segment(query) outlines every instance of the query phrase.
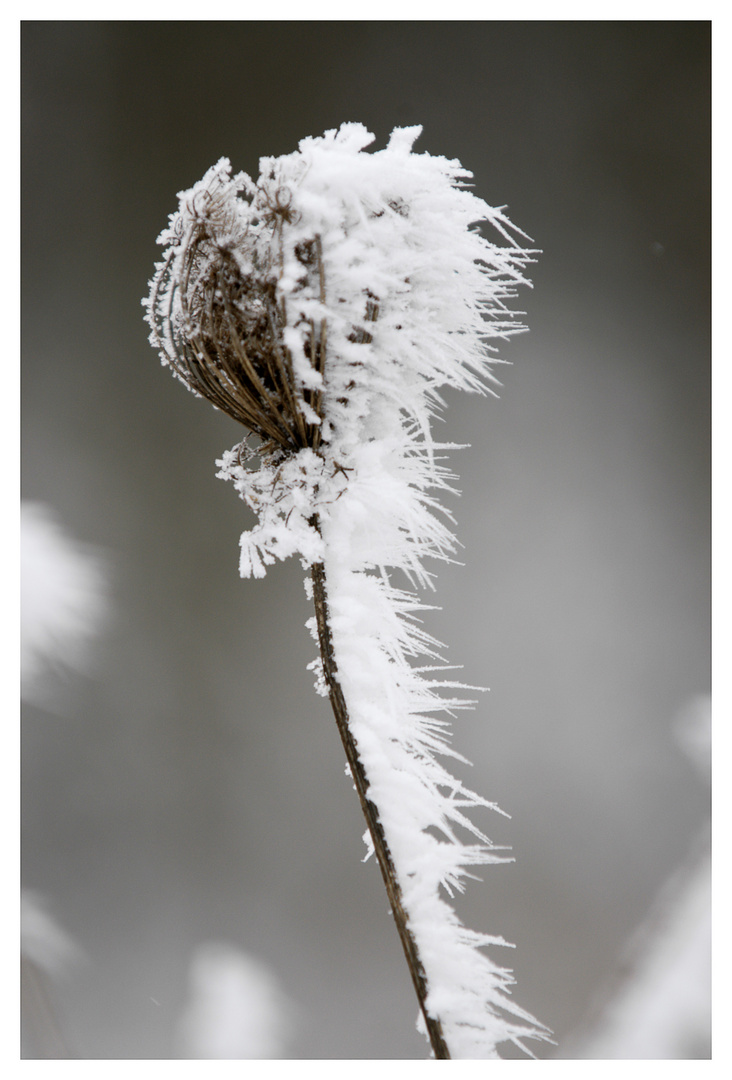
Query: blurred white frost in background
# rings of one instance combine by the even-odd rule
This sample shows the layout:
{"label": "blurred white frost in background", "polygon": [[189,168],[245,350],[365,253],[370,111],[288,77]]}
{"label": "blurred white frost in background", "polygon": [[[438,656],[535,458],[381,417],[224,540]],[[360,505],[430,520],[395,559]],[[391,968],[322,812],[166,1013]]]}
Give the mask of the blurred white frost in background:
{"label": "blurred white frost in background", "polygon": [[44,897],[32,890],[23,889],[21,893],[21,985],[22,1057],[47,1058],[67,1058],[72,1056],[54,998],[54,990],[67,974],[72,966],[82,958],[81,951],[54,918]]}
{"label": "blurred white frost in background", "polygon": [[282,990],[279,982],[271,967],[229,944],[211,941],[200,946],[193,954],[189,976],[189,997],[178,1027],[180,1049],[184,1057],[198,1059],[271,1059],[282,1058],[294,1032],[296,1009]]}
{"label": "blurred white frost in background", "polygon": [[[69,536],[49,506],[25,501],[21,505],[21,679],[23,700],[53,710],[59,675],[64,671],[85,672],[91,667],[93,642],[103,627],[109,609],[106,567],[100,554]],[[226,944],[209,943],[196,950],[191,964],[189,1000],[178,1028],[179,1041],[184,1055],[195,1058],[282,1058],[294,1027],[295,1010],[269,966]],[[57,1005],[58,984],[83,954],[52,916],[45,897],[25,888],[21,895],[22,1057],[59,1058],[75,1057],[63,1030],[65,1025]]]}
{"label": "blurred white frost in background", "polygon": [[[90,666],[92,642],[100,630],[108,610],[106,575],[102,560],[96,553],[70,537],[47,505],[25,501],[21,503],[21,621],[20,626],[21,692],[24,700],[54,711],[58,676],[63,670],[86,671]],[[21,892],[21,989],[22,1051],[24,1057],[65,1058],[71,1055],[56,1005],[54,992],[73,961],[83,955],[50,913],[45,898],[26,888]]]}
{"label": "blurred white frost in background", "polygon": [[37,892],[24,888],[21,893],[21,951],[23,958],[55,979],[61,978],[74,961],[79,959],[81,954],[78,948],[49,912],[47,901]]}
{"label": "blurred white frost in background", "polygon": [[[645,923],[641,925],[625,946],[613,983],[586,1029],[567,1042],[556,1056],[586,1059],[708,1059],[711,1055],[711,871],[710,828],[707,824],[676,873],[662,889]],[[675,739],[707,784],[711,782],[711,698],[699,695],[680,712],[674,730]]]}
{"label": "blurred white frost in background", "polygon": [[72,539],[62,527],[53,511],[43,503],[23,502],[21,506],[21,682],[23,699],[51,708],[53,677],[65,669],[82,672],[88,669],[92,642],[99,631],[107,612],[107,593],[105,573],[100,557],[92,550]]}

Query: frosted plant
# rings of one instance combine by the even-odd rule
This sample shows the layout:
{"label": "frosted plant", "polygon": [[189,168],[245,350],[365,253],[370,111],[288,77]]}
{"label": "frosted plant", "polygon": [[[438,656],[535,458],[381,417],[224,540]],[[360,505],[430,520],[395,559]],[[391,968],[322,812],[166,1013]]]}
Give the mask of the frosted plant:
{"label": "frosted plant", "polygon": [[45,898],[33,890],[23,889],[20,896],[21,949],[21,1019],[23,1056],[50,1058],[67,1058],[73,1056],[69,1047],[55,999],[60,984],[70,972],[83,958],[82,951],[61,927],[50,912]]}
{"label": "frosted plant", "polygon": [[[707,821],[672,876],[664,883],[643,923],[632,932],[609,979],[599,993],[583,1028],[563,1043],[564,1058],[668,1060],[711,1057],[712,983],[712,864],[710,845],[711,821]],[[712,758],[712,703],[709,695],[699,695],[686,702],[674,724],[675,740],[706,783],[711,786]]]}
{"label": "frosted plant", "polygon": [[[61,524],[52,508],[42,503],[22,501],[20,517],[20,608],[21,694],[23,701],[42,707],[46,712],[60,712],[59,691],[61,673],[87,671],[91,666],[93,647],[109,615],[109,587],[107,567],[99,553],[74,539]],[[30,889],[21,892],[21,1013],[23,1053],[30,1049],[31,1056],[54,1058],[72,1057],[54,999],[55,985],[82,953],[50,915],[44,898]]]}
{"label": "frosted plant", "polygon": [[84,670],[88,667],[93,644],[108,613],[107,579],[104,566],[98,554],[70,537],[59,522],[53,510],[45,504],[23,501],[21,505],[21,666],[23,699],[53,708],[53,676],[65,669]]}
{"label": "frosted plant", "polygon": [[282,991],[277,976],[269,965],[227,943],[211,941],[201,945],[194,951],[189,970],[189,997],[178,1025],[179,1041],[185,1056],[202,1059],[272,1059],[284,1057],[296,1023],[297,1009]]}
{"label": "frosted plant", "polygon": [[[492,342],[522,329],[507,306],[533,257],[508,219],[466,189],[470,174],[456,161],[411,151],[420,127],[396,129],[383,151],[365,152],[374,137],[360,124],[349,124],[304,141],[292,155],[262,159],[257,183],[222,159],[193,188],[179,195],[180,206],[159,238],[165,250],[145,301],[152,342],[178,379],[246,427],[245,439],[218,462],[220,478],[229,479],[259,522],[241,537],[240,574],[261,577],[275,560],[298,554],[309,574],[305,585],[316,609],[308,625],[321,650],[313,665],[318,692],[329,696],[368,828],[365,839],[378,860],[419,1002],[421,1025],[437,1058],[496,1057],[499,1042],[547,1035],[506,993],[512,976],[480,950],[503,939],[465,929],[448,900],[477,866],[505,860],[468,814],[470,810],[496,807],[452,777],[439,759],[445,755],[464,760],[449,745],[448,721],[439,715],[470,704],[456,694],[460,684],[440,678],[439,644],[422,629],[417,588],[433,587],[426,558],[449,559],[456,544],[440,497],[451,488],[452,475],[444,463],[447,445],[434,441],[431,428],[444,385],[483,392],[491,378]],[[496,239],[486,240],[474,226],[488,221]]]}

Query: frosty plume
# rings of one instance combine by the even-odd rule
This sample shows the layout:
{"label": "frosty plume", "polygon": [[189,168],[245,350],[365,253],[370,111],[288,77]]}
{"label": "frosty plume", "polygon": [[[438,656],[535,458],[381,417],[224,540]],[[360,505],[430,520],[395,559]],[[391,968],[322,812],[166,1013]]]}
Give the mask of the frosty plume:
{"label": "frosty plume", "polygon": [[[193,391],[245,425],[247,437],[217,464],[259,520],[241,539],[241,575],[261,577],[275,560],[298,554],[310,575],[305,583],[317,611],[309,626],[320,647],[316,686],[329,696],[368,827],[367,842],[375,850],[420,1005],[420,1025],[438,1058],[496,1057],[499,1042],[546,1035],[506,994],[511,975],[480,950],[503,940],[465,929],[447,900],[476,866],[503,860],[467,812],[492,805],[451,777],[437,756],[452,755],[447,721],[433,715],[470,704],[453,695],[459,685],[434,678],[441,665],[437,642],[423,631],[415,615],[422,606],[413,589],[432,585],[425,558],[449,559],[455,543],[439,496],[451,487],[443,452],[430,433],[444,385],[484,392],[490,379],[491,343],[522,329],[507,306],[533,258],[506,217],[467,190],[468,174],[457,161],[411,152],[420,128],[395,129],[385,150],[364,152],[374,137],[360,124],[347,124],[318,138],[304,139],[295,154],[262,159],[257,183],[222,159],[181,200],[159,242],[166,248],[146,303],[151,340],[166,365]],[[496,240],[485,239],[474,226],[487,221]],[[410,590],[393,583],[399,570]]]}

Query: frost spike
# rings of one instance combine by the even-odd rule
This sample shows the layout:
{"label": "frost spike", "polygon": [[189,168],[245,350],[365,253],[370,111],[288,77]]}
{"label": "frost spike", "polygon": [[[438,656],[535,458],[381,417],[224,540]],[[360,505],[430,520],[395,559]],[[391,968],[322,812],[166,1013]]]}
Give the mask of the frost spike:
{"label": "frost spike", "polygon": [[386,841],[377,808],[368,796],[369,784],[350,728],[347,706],[338,678],[329,622],[325,570],[323,563],[314,563],[311,569],[318,635],[324,675],[338,729],[344,748],[351,776],[356,788],[390,903],[432,1049],[437,1059],[449,1059],[450,1055],[439,1020],[432,1016],[427,1007],[427,982],[424,970],[403,903],[402,894],[390,850]]}

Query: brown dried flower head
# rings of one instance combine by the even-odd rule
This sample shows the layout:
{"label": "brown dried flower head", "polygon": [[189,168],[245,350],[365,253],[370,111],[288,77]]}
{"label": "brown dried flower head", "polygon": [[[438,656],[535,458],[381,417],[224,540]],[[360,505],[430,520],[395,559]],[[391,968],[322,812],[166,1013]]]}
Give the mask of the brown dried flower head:
{"label": "brown dried flower head", "polygon": [[[283,339],[287,318],[284,296],[278,295],[278,280],[282,272],[282,228],[294,220],[289,190],[253,184],[244,176],[229,178],[227,162],[219,162],[192,191],[181,196],[181,207],[160,239],[170,245],[151,283],[147,319],[152,329],[150,339],[178,377],[193,391],[236,420],[262,440],[261,452],[280,449],[288,453],[320,444],[321,390],[299,387],[294,377],[292,356]],[[316,296],[323,291],[322,253],[318,236],[296,247],[295,255],[302,269],[300,288],[311,288]],[[322,375],[325,356],[325,324],[308,326],[305,338],[312,367]],[[238,197],[243,187],[250,200]]]}

